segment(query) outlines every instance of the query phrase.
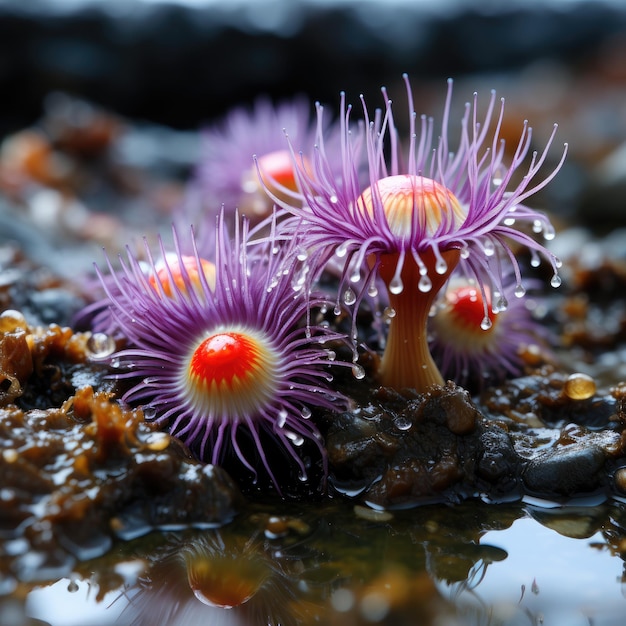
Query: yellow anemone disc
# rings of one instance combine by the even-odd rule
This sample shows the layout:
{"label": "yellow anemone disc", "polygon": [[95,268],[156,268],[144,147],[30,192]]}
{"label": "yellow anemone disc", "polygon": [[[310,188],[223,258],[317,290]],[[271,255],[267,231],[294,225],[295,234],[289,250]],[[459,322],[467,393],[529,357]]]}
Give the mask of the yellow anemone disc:
{"label": "yellow anemone disc", "polygon": [[[395,175],[378,180],[376,185],[390,230],[395,237],[406,238],[411,237],[413,220],[417,217],[417,224],[429,235],[433,235],[443,222],[452,226],[452,230],[458,229],[466,219],[466,213],[456,197],[451,191],[439,183],[426,177],[411,175]],[[370,217],[374,217],[374,208],[371,186],[360,195],[359,206],[364,207]]]}

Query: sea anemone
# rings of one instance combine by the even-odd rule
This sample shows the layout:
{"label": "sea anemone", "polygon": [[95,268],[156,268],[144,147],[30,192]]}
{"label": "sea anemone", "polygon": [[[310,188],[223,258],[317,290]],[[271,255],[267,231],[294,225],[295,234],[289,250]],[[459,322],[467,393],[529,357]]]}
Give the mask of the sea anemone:
{"label": "sea anemone", "polygon": [[[500,381],[507,376],[521,375],[525,362],[524,355],[527,351],[547,353],[548,335],[546,328],[533,315],[532,302],[526,298],[510,298],[507,309],[497,313],[493,303],[494,296],[487,285],[483,291],[473,281],[454,275],[438,298],[429,320],[430,342],[431,353],[443,376],[469,388],[479,389],[489,382]],[[488,328],[482,329],[486,309],[490,323]]]}
{"label": "sea anemone", "polygon": [[[275,203],[267,194],[259,179],[253,160],[254,154],[263,165],[265,184],[284,199],[292,199],[296,186],[291,155],[285,141],[285,129],[289,129],[291,143],[299,149],[312,151],[315,131],[315,123],[312,104],[302,95],[274,105],[268,97],[259,97],[251,107],[237,107],[227,114],[224,119],[203,130],[200,156],[186,198],[176,213],[177,224],[195,224],[199,231],[196,237],[201,251],[211,246],[204,246],[204,236],[210,236],[212,229],[201,228],[207,221],[207,215],[216,215],[215,207],[222,206],[236,208],[254,224],[271,215]],[[207,223],[212,227],[212,219]]]}
{"label": "sea anemone", "polygon": [[[107,257],[109,274],[99,274],[108,296],[111,321],[126,339],[128,346],[110,356],[119,369],[117,379],[129,386],[122,397],[123,402],[143,404],[147,417],[183,441],[199,459],[216,465],[233,456],[256,477],[262,466],[279,492],[281,484],[271,466],[276,445],[285,452],[284,456],[297,466],[300,480],[307,479],[307,464],[298,450],[308,440],[319,456],[324,478],[327,471],[326,454],[319,430],[310,418],[313,408],[334,409],[345,407],[344,397],[327,385],[332,378],[328,368],[335,355],[325,344],[341,337],[326,327],[309,325],[310,309],[325,303],[314,294],[304,295],[298,284],[300,265],[294,245],[277,245],[270,235],[263,244],[248,244],[248,220],[238,221],[233,242],[229,238],[223,213],[217,219],[215,256],[212,265],[195,251],[191,258],[182,254],[175,228],[173,254],[160,242],[160,258],[156,260],[146,242],[146,261],[140,262],[130,250],[117,271]],[[269,441],[272,455],[264,450]]]}
{"label": "sea anemone", "polygon": [[[336,177],[325,153],[322,106],[318,106],[318,130],[315,153],[311,165],[292,150],[301,201],[290,203],[275,195],[275,200],[292,215],[280,224],[283,235],[299,237],[320,264],[329,263],[335,256],[344,259],[337,304],[354,305],[354,315],[365,294],[373,292],[380,277],[387,287],[391,316],[386,345],[378,373],[381,384],[397,388],[412,388],[422,392],[433,384],[443,384],[443,379],[428,350],[427,323],[433,301],[462,257],[465,269],[473,276],[486,306],[481,324],[484,329],[491,325],[486,292],[504,294],[502,272],[504,261],[513,266],[515,297],[524,296],[520,268],[512,246],[529,248],[535,265],[542,255],[552,265],[554,287],[560,283],[559,260],[530,234],[530,230],[551,240],[555,232],[547,216],[524,205],[525,201],[551,181],[561,167],[567,151],[547,176],[536,180],[545,162],[556,132],[556,124],[542,153],[533,152],[524,167],[531,145],[531,129],[525,121],[509,166],[505,165],[505,142],[499,137],[504,115],[504,99],[498,111],[493,91],[484,118],[478,119],[476,93],[472,104],[467,102],[460,126],[460,136],[454,152],[449,144],[449,121],[453,81],[449,81],[440,137],[436,140],[432,120],[422,115],[419,131],[409,81],[404,75],[409,105],[409,130],[406,154],[401,145],[386,89],[382,89],[386,107],[371,116],[361,96],[365,124],[354,130],[344,93],[341,97],[341,133],[342,175]],[[364,183],[361,174],[364,157],[370,171]],[[502,311],[508,304],[503,296],[494,304]]]}

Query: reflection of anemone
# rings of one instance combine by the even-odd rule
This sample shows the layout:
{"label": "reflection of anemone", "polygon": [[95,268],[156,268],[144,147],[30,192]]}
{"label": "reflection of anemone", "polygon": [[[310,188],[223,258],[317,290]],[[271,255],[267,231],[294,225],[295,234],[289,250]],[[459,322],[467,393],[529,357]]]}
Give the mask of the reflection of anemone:
{"label": "reflection of anemone", "polygon": [[[449,145],[448,124],[452,91],[450,81],[440,138],[434,146],[433,122],[421,117],[421,131],[418,135],[409,82],[406,78],[410,118],[407,157],[402,153],[390,101],[386,97],[384,114],[379,111],[371,118],[363,101],[366,129],[365,140],[349,126],[351,111],[342,95],[341,125],[342,175],[337,178],[327,159],[322,129],[316,139],[317,150],[310,165],[294,155],[298,186],[302,191],[300,202],[291,203],[275,198],[292,216],[280,224],[284,232],[296,237],[300,232],[306,247],[323,262],[329,262],[334,255],[343,259],[344,267],[339,290],[345,304],[358,306],[379,276],[385,282],[394,313],[378,375],[383,384],[399,388],[410,387],[423,392],[430,384],[444,382],[429,352],[426,329],[429,311],[438,292],[462,257],[480,290],[502,293],[502,266],[505,259],[513,266],[516,296],[523,296],[520,272],[511,244],[529,247],[535,261],[544,256],[553,267],[555,287],[559,282],[557,258],[525,232],[527,224],[550,240],[555,232],[546,216],[522,204],[554,177],[562,162],[544,179],[532,184],[544,163],[555,133],[540,156],[534,153],[519,183],[513,181],[530,149],[531,130],[525,123],[510,166],[504,165],[505,147],[499,133],[503,120],[503,104],[498,115],[493,92],[484,119],[478,120],[476,96],[463,115],[458,148],[454,153]],[[364,145],[370,173],[367,187],[361,183],[362,149]],[[481,321],[485,327],[490,323],[487,310]],[[500,311],[507,306],[502,297],[497,304]],[[356,294],[353,284],[363,285]]]}
{"label": "reflection of anemone", "polygon": [[[546,346],[547,333],[545,328],[535,319],[526,299],[511,298],[509,306],[499,313],[495,313],[490,288],[486,286],[482,292],[473,281],[452,278],[436,304],[429,321],[431,353],[443,376],[465,386],[480,387],[486,382],[503,380],[507,375],[515,376],[522,372],[524,362],[523,351],[529,348]],[[490,322],[487,328],[481,328],[481,322],[485,314],[487,309]]]}
{"label": "reflection of anemone", "polygon": [[311,603],[301,600],[302,593],[297,591],[303,565],[299,559],[282,558],[271,549],[267,542],[254,536],[246,540],[224,535],[219,531],[212,531],[190,540],[172,540],[169,546],[153,555],[147,573],[138,583],[136,590],[130,589],[125,594],[129,602],[121,617],[133,625],[170,626],[203,624],[240,626],[298,624],[308,623],[316,609]]}
{"label": "reflection of anemone", "polygon": [[[178,245],[174,256],[167,254],[161,243],[161,259],[156,262],[146,244],[147,263],[140,263],[130,251],[117,272],[109,262],[110,273],[101,279],[109,297],[110,316],[130,345],[110,357],[120,365],[119,379],[131,384],[122,399],[151,407],[154,421],[185,442],[200,459],[219,465],[232,452],[255,477],[261,464],[276,487],[289,481],[288,473],[280,482],[272,468],[276,445],[299,469],[299,479],[306,480],[308,457],[298,451],[305,442],[311,442],[326,474],[326,454],[317,428],[311,419],[311,408],[337,409],[344,405],[343,397],[329,387],[328,366],[335,355],[322,344],[339,336],[327,328],[307,325],[309,307],[324,303],[312,295],[304,296],[298,284],[299,261],[293,244],[277,247],[270,236],[266,244],[247,245],[247,220],[231,244],[222,215],[217,223],[215,264],[199,258],[197,250],[191,258],[182,254]],[[265,444],[272,442],[271,454],[266,452]]]}

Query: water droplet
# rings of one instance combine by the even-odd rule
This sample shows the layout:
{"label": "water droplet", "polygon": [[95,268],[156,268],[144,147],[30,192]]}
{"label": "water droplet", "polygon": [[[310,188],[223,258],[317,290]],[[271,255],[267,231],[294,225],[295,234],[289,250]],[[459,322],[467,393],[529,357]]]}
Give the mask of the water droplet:
{"label": "water droplet", "polygon": [[482,321],[479,327],[483,330],[489,330],[492,326],[492,322],[489,316],[485,316]]}
{"label": "water droplet", "polygon": [[365,372],[364,368],[360,365],[355,363],[352,367],[352,371],[353,375],[357,380],[362,380],[365,376]]}
{"label": "water droplet", "polygon": [[143,408],[143,414],[144,420],[148,421],[152,421],[156,418],[157,412],[156,408],[155,408],[151,406],[146,406],[144,407]]}
{"label": "water droplet", "polygon": [[110,336],[104,333],[99,332],[91,335],[86,343],[86,350],[88,357],[95,360],[107,358],[114,352],[116,347],[114,339]]}
{"label": "water droplet", "polygon": [[555,267],[560,269],[563,265],[563,264],[562,260],[556,257],[554,257],[554,261]]}
{"label": "water droplet", "polygon": [[531,256],[530,265],[535,268],[540,266],[540,258],[538,254],[534,249],[531,253]]}
{"label": "water droplet", "polygon": [[470,255],[470,250],[468,246],[465,246],[461,249],[460,256],[463,259],[467,259]]}
{"label": "water droplet", "polygon": [[308,257],[308,252],[304,249],[302,249],[298,251],[297,257],[298,261],[302,261],[301,262],[305,261]]}
{"label": "water droplet", "polygon": [[410,429],[412,425],[412,421],[404,415],[397,415],[393,421],[394,425],[397,429],[401,431],[405,431]]}
{"label": "water droplet", "polygon": [[330,196],[329,200],[332,204],[336,204],[338,201],[338,197],[334,194]]}
{"label": "water droplet", "polygon": [[336,358],[336,352],[332,350],[328,350],[326,351],[327,359],[330,361],[334,361]]}
{"label": "water droplet", "polygon": [[555,231],[552,225],[548,224],[544,227],[544,231],[543,236],[545,240],[549,241],[554,239],[555,237]]}
{"label": "water droplet", "polygon": [[404,287],[402,281],[399,276],[395,276],[390,282],[388,288],[391,293],[395,295],[402,293]]}
{"label": "water droplet", "polygon": [[277,428],[282,429],[285,425],[288,417],[288,413],[285,409],[281,409],[278,414],[276,424]]}
{"label": "water droplet", "polygon": [[442,275],[446,273],[448,269],[448,266],[444,259],[438,259],[436,263],[435,269],[438,274]]}
{"label": "water droplet", "polygon": [[550,282],[551,286],[555,288],[559,287],[560,286],[562,282],[561,277],[557,274],[555,273],[552,278]]}
{"label": "water droplet", "polygon": [[354,283],[358,283],[361,279],[361,276],[360,271],[357,267],[352,273],[350,276],[350,282]]}
{"label": "water droplet", "polygon": [[272,247],[272,254],[276,255],[277,254],[280,252],[280,246],[276,245]]}
{"label": "water droplet", "polygon": [[347,244],[341,244],[336,248],[335,253],[335,255],[339,258],[343,258],[347,253]]}
{"label": "water droplet", "polygon": [[349,288],[347,289],[346,289],[343,295],[343,300],[346,305],[351,305],[355,303],[356,301],[356,295],[354,291],[350,288]]}
{"label": "water droplet", "polygon": [[506,311],[508,307],[508,301],[504,295],[501,295],[497,302],[497,308],[498,312]]}
{"label": "water droplet", "polygon": [[485,256],[490,257],[494,255],[495,253],[495,247],[492,241],[490,240],[486,240],[483,245],[484,252]]}
{"label": "water droplet", "polygon": [[515,286],[514,294],[517,298],[521,298],[525,296],[526,291],[522,284],[519,284]]}
{"label": "water droplet", "polygon": [[303,418],[307,419],[311,417],[312,413],[309,407],[303,406],[301,410],[301,414]]}
{"label": "water droplet", "polygon": [[373,281],[369,286],[367,292],[370,297],[376,297],[378,294],[378,290],[376,285]]}
{"label": "water droplet", "polygon": [[171,439],[169,434],[162,432],[154,432],[150,433],[146,439],[146,444],[148,449],[152,451],[161,451],[166,449],[170,445]]}
{"label": "water droplet", "polygon": [[294,446],[299,446],[303,445],[304,441],[304,438],[300,435],[291,431],[285,431],[285,436],[289,439],[290,439]]}
{"label": "water droplet", "polygon": [[507,226],[512,226],[514,225],[516,221],[515,218],[505,218],[503,222],[504,225]]}
{"label": "water droplet", "polygon": [[335,316],[338,316],[342,313],[341,308],[339,304],[338,304],[334,306],[333,312]]}
{"label": "water droplet", "polygon": [[386,307],[383,312],[383,316],[390,319],[396,316],[396,312],[394,308],[392,307]]}
{"label": "water droplet", "polygon": [[420,292],[426,293],[430,291],[432,287],[432,283],[429,277],[425,275],[420,278],[418,285],[418,288]]}
{"label": "water droplet", "polygon": [[541,233],[543,229],[543,225],[541,220],[537,219],[533,221],[533,224],[532,229],[534,233]]}
{"label": "water droplet", "polygon": [[70,593],[74,593],[78,591],[79,590],[79,586],[76,580],[72,579],[71,579],[67,587],[67,591]]}

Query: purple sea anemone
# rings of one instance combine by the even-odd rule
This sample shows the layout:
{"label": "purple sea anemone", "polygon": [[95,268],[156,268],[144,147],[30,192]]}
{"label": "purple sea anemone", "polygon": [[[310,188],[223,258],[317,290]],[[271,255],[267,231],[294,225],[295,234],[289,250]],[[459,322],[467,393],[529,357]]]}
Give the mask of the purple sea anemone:
{"label": "purple sea anemone", "polygon": [[[398,388],[413,388],[420,391],[444,381],[429,352],[426,328],[429,312],[437,294],[461,259],[475,280],[486,304],[486,289],[503,294],[502,269],[504,260],[513,267],[516,297],[524,296],[520,268],[511,244],[530,249],[534,265],[542,255],[553,268],[552,285],[559,285],[558,261],[530,232],[552,239],[555,232],[547,216],[524,205],[527,199],[550,182],[562,165],[567,146],[560,161],[545,178],[537,179],[555,135],[556,124],[543,152],[530,155],[531,129],[525,121],[510,164],[505,164],[505,141],[499,136],[504,114],[504,100],[498,109],[496,95],[493,91],[483,119],[478,118],[476,93],[472,103],[467,103],[460,125],[459,145],[451,147],[448,127],[453,83],[449,81],[440,136],[436,138],[432,120],[422,116],[418,125],[409,82],[405,74],[409,108],[409,130],[406,145],[402,147],[387,94],[384,88],[385,108],[371,116],[361,97],[365,123],[354,130],[344,93],[341,97],[341,135],[342,175],[336,177],[326,155],[322,123],[323,109],[318,107],[319,126],[314,157],[310,165],[293,151],[298,186],[303,194],[299,202],[289,203],[275,195],[275,200],[292,215],[280,224],[284,236],[300,237],[311,253],[323,265],[338,257],[344,259],[338,300],[357,309],[365,294],[374,290],[378,278],[382,278],[389,293],[389,306],[394,313],[378,374],[382,384]],[[364,158],[369,166],[369,178],[364,184],[361,173]],[[484,329],[491,325],[487,308],[481,321]],[[508,304],[502,296],[496,304],[503,311]]]}
{"label": "purple sea anemone", "polygon": [[[178,219],[187,226],[190,222],[199,227],[206,223],[206,215],[215,213],[215,207],[221,206],[237,208],[240,214],[246,215],[253,224],[271,215],[274,203],[261,184],[253,160],[254,154],[263,165],[264,183],[284,199],[292,198],[296,185],[290,152],[285,142],[285,129],[289,129],[290,140],[297,149],[312,150],[315,132],[315,123],[312,105],[303,95],[274,105],[268,97],[259,97],[251,108],[241,107],[233,109],[223,120],[203,130],[200,159],[189,187],[187,199],[180,208]],[[200,237],[206,236],[201,228]],[[201,240],[200,250],[205,248]]]}
{"label": "purple sea anemone", "polygon": [[335,354],[323,344],[341,337],[327,328],[309,325],[309,309],[324,303],[314,295],[305,296],[298,286],[298,273],[302,265],[292,244],[277,246],[271,236],[262,244],[248,244],[248,221],[237,225],[234,240],[230,242],[222,212],[217,221],[215,258],[212,264],[200,258],[196,249],[191,257],[183,255],[174,230],[175,253],[167,253],[162,242],[157,260],[146,243],[146,262],[140,262],[129,250],[118,271],[107,258],[109,274],[100,276],[109,298],[112,321],[128,341],[128,346],[111,356],[120,366],[118,378],[130,385],[122,401],[143,404],[154,421],[187,444],[201,460],[220,465],[232,452],[255,477],[262,466],[280,492],[280,484],[263,444],[269,439],[286,452],[285,456],[298,466],[300,479],[307,478],[307,466],[297,449],[308,439],[318,451],[325,476],[327,460],[320,434],[310,417],[312,408],[333,409],[345,407],[345,399],[327,385],[332,378],[328,370]]}

